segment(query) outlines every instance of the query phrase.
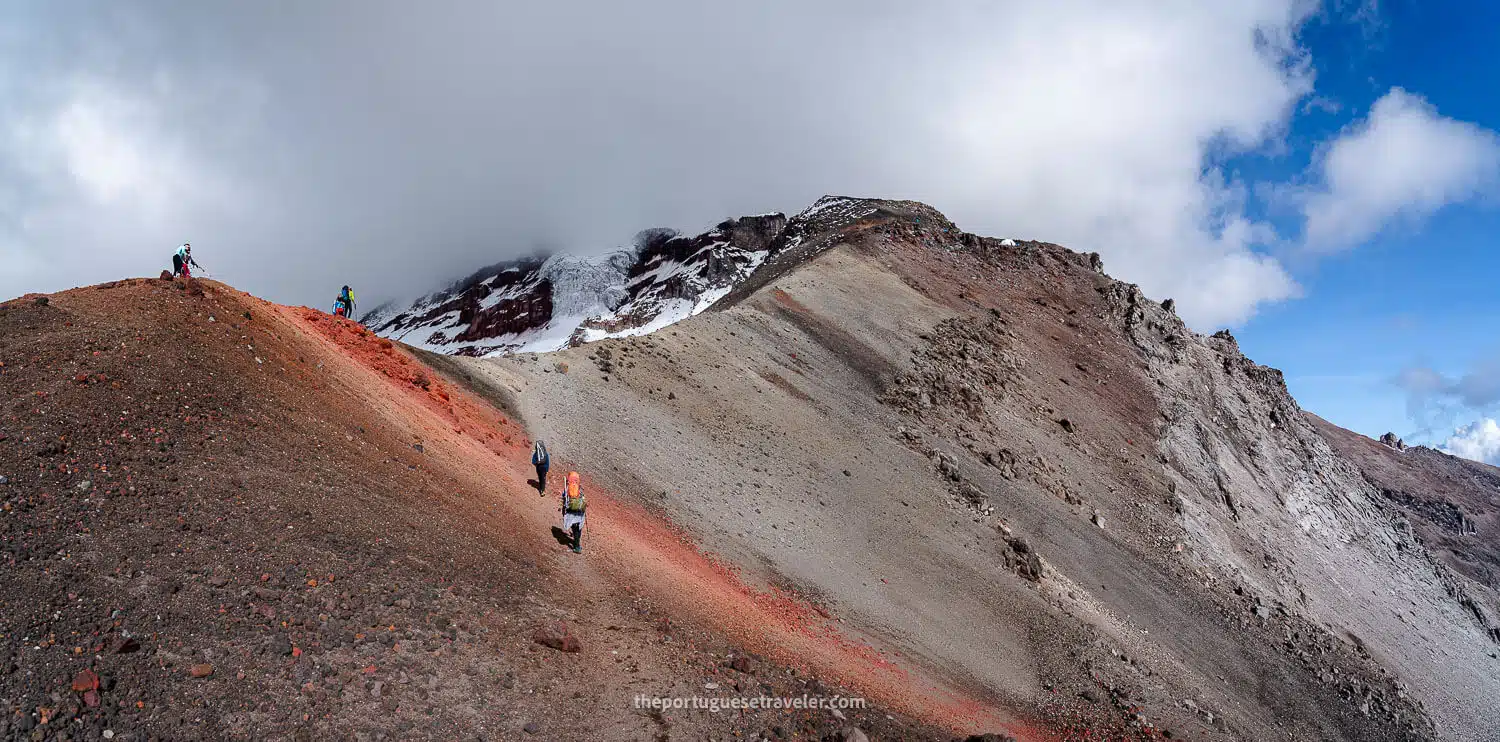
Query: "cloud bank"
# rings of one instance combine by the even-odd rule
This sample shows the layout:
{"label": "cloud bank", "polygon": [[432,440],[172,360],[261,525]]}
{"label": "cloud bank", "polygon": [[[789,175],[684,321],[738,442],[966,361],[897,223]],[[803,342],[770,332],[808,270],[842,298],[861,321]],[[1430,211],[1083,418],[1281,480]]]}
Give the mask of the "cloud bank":
{"label": "cloud bank", "polygon": [[[526,4],[456,0],[418,5],[390,0],[227,5],[172,1],[135,5],[61,0],[0,10],[0,229],[0,293],[7,296],[159,271],[172,247],[187,240],[214,275],[274,300],[324,305],[337,285],[353,283],[367,300],[420,293],[487,263],[543,247],[587,253],[606,250],[651,225],[698,229],[731,215],[803,208],[824,193],[919,199],[931,203],[971,232],[1052,241],[1103,254],[1108,269],[1160,298],[1173,297],[1186,318],[1201,330],[1243,321],[1260,305],[1298,295],[1298,286],[1269,248],[1284,242],[1246,207],[1253,189],[1220,169],[1226,157],[1274,149],[1313,90],[1314,72],[1295,34],[1319,5],[1301,0],[1194,3],[1094,0],[899,3],[883,0],[709,4],[679,0]],[[1350,173],[1361,150],[1429,133],[1436,114],[1402,93],[1330,148],[1322,171],[1328,188],[1307,200],[1308,237],[1345,245],[1388,215],[1468,195],[1478,172],[1454,165],[1434,181],[1392,168],[1390,188],[1370,193]],[[1439,120],[1435,129],[1469,143],[1475,152],[1473,130]]]}
{"label": "cloud bank", "polygon": [[1500,466],[1500,424],[1494,419],[1486,418],[1460,428],[1440,447],[1444,452],[1467,459]]}
{"label": "cloud bank", "polygon": [[1414,366],[1402,371],[1397,383],[1418,403],[1438,402],[1452,404],[1471,409],[1484,409],[1500,403],[1500,357],[1493,357],[1478,362],[1462,374],[1448,375],[1426,366]]}

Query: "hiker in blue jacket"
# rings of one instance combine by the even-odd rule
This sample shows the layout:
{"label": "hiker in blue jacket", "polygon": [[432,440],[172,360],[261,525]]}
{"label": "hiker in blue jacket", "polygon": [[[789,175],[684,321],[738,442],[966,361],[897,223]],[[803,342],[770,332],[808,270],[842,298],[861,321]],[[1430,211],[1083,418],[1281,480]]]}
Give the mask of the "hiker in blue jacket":
{"label": "hiker in blue jacket", "polygon": [[541,440],[537,440],[534,445],[532,463],[536,470],[537,489],[544,497],[546,489],[547,474],[550,467],[550,457],[544,444]]}

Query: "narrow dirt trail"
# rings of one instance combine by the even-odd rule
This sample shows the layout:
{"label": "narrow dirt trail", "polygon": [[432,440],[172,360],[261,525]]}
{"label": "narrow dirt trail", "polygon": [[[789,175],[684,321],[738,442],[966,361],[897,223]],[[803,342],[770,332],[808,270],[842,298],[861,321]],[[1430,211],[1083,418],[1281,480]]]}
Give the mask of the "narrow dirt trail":
{"label": "narrow dirt trail", "polygon": [[[565,553],[549,533],[560,522],[553,493],[541,497],[529,483],[529,440],[518,426],[485,401],[429,371],[402,351],[350,322],[337,321],[315,310],[264,304],[288,332],[299,335],[331,382],[355,391],[368,408],[419,438],[426,456],[467,486],[465,496],[491,497],[496,520],[515,536],[514,546],[549,566],[590,609],[600,613],[635,591],[672,607],[674,613],[711,627],[744,648],[863,693],[871,701],[932,725],[965,734],[1004,730],[1025,740],[1056,739],[999,709],[955,691],[850,637],[797,597],[748,587],[731,569],[705,556],[693,542],[660,518],[594,487],[583,471],[592,506],[583,556]],[[425,374],[420,384],[412,383],[413,374]]]}

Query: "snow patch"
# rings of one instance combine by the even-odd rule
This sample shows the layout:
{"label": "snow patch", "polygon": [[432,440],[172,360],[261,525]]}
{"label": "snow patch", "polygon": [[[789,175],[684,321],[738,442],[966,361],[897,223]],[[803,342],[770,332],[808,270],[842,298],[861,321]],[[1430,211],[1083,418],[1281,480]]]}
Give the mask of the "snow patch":
{"label": "snow patch", "polygon": [[[661,230],[642,232],[629,247],[590,257],[562,255],[503,263],[411,303],[405,311],[382,307],[370,325],[378,334],[438,353],[490,356],[521,352],[550,352],[603,338],[645,335],[710,309],[767,262],[778,235],[751,224],[751,232],[714,228],[691,238]],[[841,219],[873,211],[865,202],[842,198],[823,199],[806,213],[821,214],[824,219]],[[784,234],[785,244],[801,244],[803,235]],[[487,335],[460,341],[454,338]]]}

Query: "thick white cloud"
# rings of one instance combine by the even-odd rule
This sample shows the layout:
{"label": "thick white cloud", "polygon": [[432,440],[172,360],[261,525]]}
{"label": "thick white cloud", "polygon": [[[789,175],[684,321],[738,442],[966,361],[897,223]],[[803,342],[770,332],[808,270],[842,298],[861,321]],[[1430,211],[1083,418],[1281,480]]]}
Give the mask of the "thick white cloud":
{"label": "thick white cloud", "polygon": [[1348,129],[1328,146],[1319,165],[1322,186],[1306,196],[1303,205],[1306,220],[1305,243],[1314,250],[1329,251],[1350,247],[1371,238],[1394,219],[1418,221],[1449,205],[1478,197],[1500,182],[1500,136],[1476,125],[1444,117],[1425,100],[1396,87],[1376,102],[1367,118]]}
{"label": "thick white cloud", "polygon": [[[0,274],[0,295],[157,271],[165,250],[187,239],[228,280],[277,300],[322,303],[329,286],[353,282],[368,297],[414,291],[544,243],[585,251],[602,250],[653,224],[695,229],[729,215],[801,208],[826,192],[929,201],[972,232],[1048,240],[1104,254],[1107,269],[1158,297],[1175,297],[1184,316],[1203,330],[1244,319],[1261,303],[1295,295],[1298,287],[1263,246],[1277,241],[1269,227],[1246,218],[1246,188],[1212,166],[1224,154],[1274,147],[1312,88],[1312,72],[1294,34],[1318,4],[1301,0],[1249,0],[1227,3],[1091,0],[1012,2],[846,0],[717,4],[670,0],[629,3],[447,3],[429,7],[383,0],[230,6],[190,3],[133,6],[62,2],[6,7],[0,46],[0,190],[0,260],[33,267]],[[74,90],[87,80],[82,103],[49,92]],[[86,258],[60,265],[53,251]]]}
{"label": "thick white cloud", "polygon": [[1459,457],[1500,466],[1500,424],[1494,419],[1486,418],[1460,428],[1441,446],[1441,450]]}

